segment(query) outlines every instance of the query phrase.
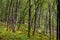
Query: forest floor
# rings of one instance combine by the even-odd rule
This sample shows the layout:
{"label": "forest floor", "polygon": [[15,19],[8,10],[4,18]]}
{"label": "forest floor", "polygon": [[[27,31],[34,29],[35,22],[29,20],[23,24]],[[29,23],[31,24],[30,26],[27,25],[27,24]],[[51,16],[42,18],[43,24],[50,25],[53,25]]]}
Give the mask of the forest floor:
{"label": "forest floor", "polygon": [[[45,33],[38,34],[40,33],[36,32],[35,33],[34,37],[32,34],[33,29],[32,28],[30,34],[31,34],[30,38],[27,37],[28,31],[28,27],[25,26],[27,25],[23,25],[20,27],[20,31],[16,31],[14,34],[11,30],[7,31],[6,30],[6,25],[3,24],[5,23],[0,23],[0,40],[49,40],[49,36],[44,34]],[[53,39],[56,40],[56,38]]]}

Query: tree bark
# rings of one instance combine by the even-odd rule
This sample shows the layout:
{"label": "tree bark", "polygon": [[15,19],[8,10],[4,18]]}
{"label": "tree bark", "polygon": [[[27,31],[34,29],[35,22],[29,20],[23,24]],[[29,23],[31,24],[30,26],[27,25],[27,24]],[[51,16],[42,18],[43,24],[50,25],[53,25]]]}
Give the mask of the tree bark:
{"label": "tree bark", "polygon": [[28,25],[28,36],[30,39],[30,35],[31,23],[31,0],[29,0],[29,14]]}
{"label": "tree bark", "polygon": [[55,40],[60,40],[60,35],[59,37],[60,34],[60,30],[59,32],[60,27],[59,23],[60,25],[60,14],[59,16],[60,12],[60,0],[57,0],[57,4],[58,2],[57,7],[57,39]]}
{"label": "tree bark", "polygon": [[[14,19],[14,0],[12,3],[12,30],[15,34],[15,30]],[[11,1],[12,1],[13,0],[11,0]]]}
{"label": "tree bark", "polygon": [[48,1],[48,5],[49,15],[49,32],[50,36],[49,40],[51,40],[51,6],[50,1]]}
{"label": "tree bark", "polygon": [[[32,36],[33,34],[34,36],[36,29],[38,23],[37,20],[38,17],[36,17],[41,15],[38,15],[38,13],[39,5],[38,0],[33,1],[35,2],[35,12],[34,23],[34,28]],[[40,21],[39,18],[38,20]]]}

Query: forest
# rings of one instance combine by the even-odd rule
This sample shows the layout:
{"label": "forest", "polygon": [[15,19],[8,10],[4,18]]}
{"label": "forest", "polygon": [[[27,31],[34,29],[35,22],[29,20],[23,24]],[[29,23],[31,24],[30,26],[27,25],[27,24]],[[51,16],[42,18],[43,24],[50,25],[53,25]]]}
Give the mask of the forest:
{"label": "forest", "polygon": [[56,33],[57,27],[57,0],[0,0],[0,40],[56,40],[56,36],[57,37],[56,35],[57,31]]}

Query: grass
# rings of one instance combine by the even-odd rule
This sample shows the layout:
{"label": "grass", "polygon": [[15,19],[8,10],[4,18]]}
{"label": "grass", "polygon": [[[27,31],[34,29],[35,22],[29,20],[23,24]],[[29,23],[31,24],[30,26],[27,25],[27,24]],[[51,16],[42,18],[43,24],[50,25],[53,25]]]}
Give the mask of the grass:
{"label": "grass", "polygon": [[[14,33],[11,31],[6,31],[6,30],[5,26],[1,24],[0,27],[0,40],[49,40],[50,35],[49,37],[49,35],[46,36],[43,32],[40,34],[36,32],[35,31],[35,35],[33,37],[32,34],[33,29],[31,29],[31,33],[30,31],[31,37],[29,38],[27,37],[28,29],[29,28],[25,25],[21,25],[20,30],[21,31],[17,31]],[[56,39],[57,38],[53,39],[56,40]]]}

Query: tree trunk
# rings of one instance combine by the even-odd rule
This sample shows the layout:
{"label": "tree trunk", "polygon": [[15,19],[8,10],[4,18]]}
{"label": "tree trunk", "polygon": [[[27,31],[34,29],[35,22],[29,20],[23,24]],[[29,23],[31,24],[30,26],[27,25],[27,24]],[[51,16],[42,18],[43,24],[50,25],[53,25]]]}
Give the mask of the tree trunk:
{"label": "tree trunk", "polygon": [[9,21],[8,23],[9,19],[9,0],[7,0],[6,9],[6,20],[7,30],[8,32],[9,26],[8,28]]}
{"label": "tree trunk", "polygon": [[18,0],[16,0],[16,5],[15,14],[14,21],[15,19],[14,24],[16,28],[17,28],[18,16]]}
{"label": "tree trunk", "polygon": [[[36,34],[35,33],[38,22],[37,22],[38,10],[39,7],[38,0],[33,1],[35,2],[35,12],[34,23],[34,27],[33,34],[32,35]],[[39,19],[39,21],[40,21],[40,20]]]}
{"label": "tree trunk", "polygon": [[14,2],[13,0],[12,7],[12,30],[15,34],[15,29],[14,18]]}
{"label": "tree trunk", "polygon": [[48,5],[49,13],[49,32],[50,36],[49,40],[51,40],[51,6],[50,1],[48,1]]}
{"label": "tree trunk", "polygon": [[31,23],[31,0],[29,0],[29,14],[28,25],[28,36],[30,39],[30,35]]}
{"label": "tree trunk", "polygon": [[59,28],[60,30],[60,24],[59,26],[60,22],[60,16],[59,18],[60,14],[59,16],[60,12],[60,0],[56,1],[58,2],[57,7],[57,39],[55,40],[60,40],[60,35],[59,37],[60,33]]}

